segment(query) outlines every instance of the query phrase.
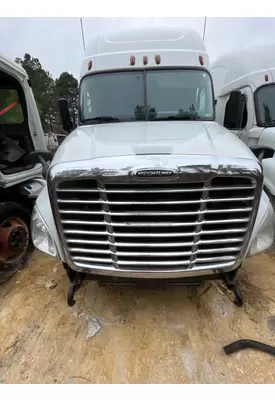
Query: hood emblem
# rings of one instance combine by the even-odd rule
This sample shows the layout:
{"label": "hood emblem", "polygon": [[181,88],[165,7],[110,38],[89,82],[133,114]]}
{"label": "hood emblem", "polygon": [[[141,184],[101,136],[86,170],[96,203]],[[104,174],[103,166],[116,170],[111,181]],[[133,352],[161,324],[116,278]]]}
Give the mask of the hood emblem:
{"label": "hood emblem", "polygon": [[134,172],[133,175],[140,178],[166,178],[170,177],[174,175],[174,171],[170,170],[160,169],[142,169],[144,170],[139,170]]}

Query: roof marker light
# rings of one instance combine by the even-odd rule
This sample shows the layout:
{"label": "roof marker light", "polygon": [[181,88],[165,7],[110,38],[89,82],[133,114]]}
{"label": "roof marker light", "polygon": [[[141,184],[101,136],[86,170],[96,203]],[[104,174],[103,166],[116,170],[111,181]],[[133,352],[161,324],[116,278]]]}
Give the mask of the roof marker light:
{"label": "roof marker light", "polygon": [[130,65],[135,65],[135,56],[132,55],[130,58]]}
{"label": "roof marker light", "polygon": [[161,59],[160,55],[155,55],[155,61],[157,65],[159,65],[161,61]]}
{"label": "roof marker light", "polygon": [[149,57],[145,56],[143,58],[143,64],[146,65],[148,64],[148,58]]}
{"label": "roof marker light", "polygon": [[199,55],[199,61],[202,67],[204,64],[204,59],[202,55]]}
{"label": "roof marker light", "polygon": [[267,73],[265,76],[265,81],[268,82],[269,78]]}
{"label": "roof marker light", "polygon": [[88,69],[89,71],[92,67],[92,60],[89,60],[88,65]]}

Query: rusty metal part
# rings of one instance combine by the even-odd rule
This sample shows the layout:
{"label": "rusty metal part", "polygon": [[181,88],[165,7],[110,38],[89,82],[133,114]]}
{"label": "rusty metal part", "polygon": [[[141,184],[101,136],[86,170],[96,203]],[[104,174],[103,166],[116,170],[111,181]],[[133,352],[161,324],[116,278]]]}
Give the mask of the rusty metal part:
{"label": "rusty metal part", "polygon": [[220,293],[225,295],[238,307],[242,307],[243,305],[243,296],[239,288],[238,288],[236,284],[223,282],[213,282],[213,283],[216,287]]}
{"label": "rusty metal part", "polygon": [[24,255],[27,251],[30,239],[29,234],[29,230],[27,225],[21,218],[17,217],[10,217],[1,223],[0,228],[0,260],[6,264],[13,263],[20,260]]}

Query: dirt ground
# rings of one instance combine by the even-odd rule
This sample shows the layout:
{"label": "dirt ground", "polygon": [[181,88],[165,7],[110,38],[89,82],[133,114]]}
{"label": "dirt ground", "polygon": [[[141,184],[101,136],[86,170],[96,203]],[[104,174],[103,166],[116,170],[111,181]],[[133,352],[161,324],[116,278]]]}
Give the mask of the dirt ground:
{"label": "dirt ground", "polygon": [[[230,356],[224,355],[223,346],[243,337],[258,340],[275,345],[275,255],[264,254],[247,261],[239,275],[241,288],[246,303],[243,308],[238,308],[214,285],[200,297],[194,288],[171,287],[166,290],[144,290],[133,287],[100,287],[94,282],[85,282],[76,296],[76,305],[70,309],[66,303],[68,281],[62,267],[57,261],[36,252],[30,262],[29,267],[15,276],[8,282],[0,286],[0,383],[275,383],[275,358],[266,354],[251,350],[245,350]],[[92,317],[96,317],[102,329],[93,337],[88,336]]]}

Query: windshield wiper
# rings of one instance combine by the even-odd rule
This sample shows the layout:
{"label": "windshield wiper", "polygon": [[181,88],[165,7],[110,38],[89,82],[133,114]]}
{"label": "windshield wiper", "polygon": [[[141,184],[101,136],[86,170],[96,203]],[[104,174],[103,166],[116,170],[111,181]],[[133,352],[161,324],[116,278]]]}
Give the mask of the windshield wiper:
{"label": "windshield wiper", "polygon": [[152,119],[149,120],[154,121],[160,121],[177,120],[194,120],[194,121],[199,119],[199,117],[198,116],[186,115],[170,115],[172,116],[162,117],[159,118],[159,117]]}
{"label": "windshield wiper", "polygon": [[94,121],[103,122],[118,122],[122,121],[118,118],[110,116],[99,116],[95,117],[86,119],[82,122],[87,123]]}

